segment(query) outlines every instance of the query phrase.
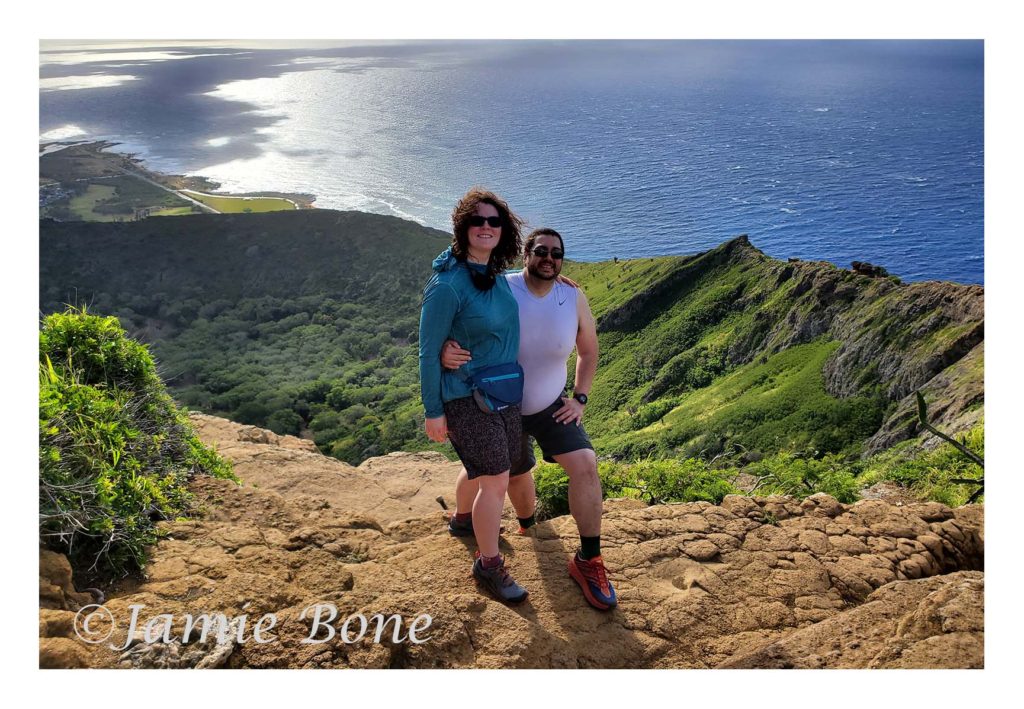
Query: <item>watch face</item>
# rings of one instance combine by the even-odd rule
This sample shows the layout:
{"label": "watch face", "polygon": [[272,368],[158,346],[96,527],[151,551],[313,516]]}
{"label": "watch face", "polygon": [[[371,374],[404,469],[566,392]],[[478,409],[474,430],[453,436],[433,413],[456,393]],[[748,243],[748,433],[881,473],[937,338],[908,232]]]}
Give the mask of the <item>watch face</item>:
{"label": "watch face", "polygon": [[574,398],[582,404],[586,405],[588,401],[587,395],[583,394],[574,394]]}

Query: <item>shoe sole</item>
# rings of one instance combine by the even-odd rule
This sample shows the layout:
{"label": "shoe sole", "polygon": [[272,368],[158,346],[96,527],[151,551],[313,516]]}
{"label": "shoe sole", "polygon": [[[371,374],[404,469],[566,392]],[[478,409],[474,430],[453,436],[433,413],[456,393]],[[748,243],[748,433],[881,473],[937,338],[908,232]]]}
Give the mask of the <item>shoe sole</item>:
{"label": "shoe sole", "polygon": [[583,593],[585,598],[590,605],[596,609],[604,611],[609,610],[618,603],[609,605],[602,602],[595,598],[589,589],[589,584],[571,561],[568,565],[569,574],[577,583],[580,587]]}

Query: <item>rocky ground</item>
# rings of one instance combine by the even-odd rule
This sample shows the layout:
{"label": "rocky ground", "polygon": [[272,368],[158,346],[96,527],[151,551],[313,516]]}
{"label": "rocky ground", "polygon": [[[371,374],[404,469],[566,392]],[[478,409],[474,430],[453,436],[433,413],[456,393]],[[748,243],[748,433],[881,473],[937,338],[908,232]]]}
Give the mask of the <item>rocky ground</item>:
{"label": "rocky ground", "polygon": [[[540,523],[530,537],[504,533],[501,546],[514,577],[531,591],[528,601],[514,609],[495,602],[475,587],[469,574],[475,543],[448,536],[435,496],[451,494],[458,466],[435,454],[393,454],[353,467],[320,455],[308,442],[204,416],[193,416],[201,437],[233,462],[245,485],[200,478],[192,486],[204,512],[198,519],[163,523],[167,535],[154,549],[144,577],[126,579],[99,594],[76,591],[65,557],[47,552],[40,556],[40,665],[44,667],[560,667],[647,668],[778,667],[983,667],[983,505],[951,509],[939,504],[866,500],[846,506],[823,494],[808,499],[727,497],[719,507],[705,503],[646,506],[631,500],[607,501],[603,532],[604,557],[621,600],[618,609],[603,614],[588,607],[565,567],[579,540],[570,516]],[[127,638],[128,619],[141,603],[139,627],[156,614],[172,615],[172,636],[181,636],[185,614],[222,613],[234,623],[221,642],[213,635],[204,642],[148,642],[141,635]],[[76,610],[101,599],[117,625],[104,643],[87,645],[74,632]],[[316,602],[337,606],[336,636],[326,643],[309,643],[313,613],[300,614]],[[402,642],[393,642],[390,625],[379,643],[372,638],[376,613],[403,617]],[[409,624],[426,613],[432,618],[421,645],[409,641]],[[267,612],[278,620],[256,643],[252,626]],[[358,617],[341,633],[343,620],[357,613],[370,620],[368,633],[357,641]],[[510,509],[507,530],[516,528]]]}

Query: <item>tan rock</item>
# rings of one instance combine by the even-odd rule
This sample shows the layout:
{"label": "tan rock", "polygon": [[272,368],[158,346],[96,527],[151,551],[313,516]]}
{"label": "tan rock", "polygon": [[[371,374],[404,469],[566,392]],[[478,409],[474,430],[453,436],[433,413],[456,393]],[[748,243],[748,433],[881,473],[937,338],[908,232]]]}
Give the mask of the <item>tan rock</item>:
{"label": "tan rock", "polygon": [[71,611],[48,609],[40,609],[39,626],[39,633],[40,637],[58,637],[75,638],[74,625],[76,613]]}
{"label": "tan rock", "polygon": [[684,544],[684,552],[690,557],[697,561],[708,561],[718,556],[720,551],[718,547],[709,540],[704,539]]}
{"label": "tan rock", "polygon": [[[126,658],[101,646],[84,647],[87,661],[94,666],[223,667],[507,667],[708,668],[817,628],[814,641],[784,662],[825,667],[863,666],[877,656],[885,667],[951,661],[954,645],[974,663],[983,629],[970,587],[924,602],[940,585],[919,593],[915,585],[945,578],[936,576],[893,585],[901,571],[931,573],[983,564],[983,512],[953,510],[951,518],[929,523],[915,512],[881,501],[845,507],[824,495],[804,504],[785,498],[728,497],[720,508],[705,502],[647,507],[632,500],[610,505],[602,525],[602,554],[621,603],[613,612],[599,613],[588,607],[565,565],[578,544],[578,527],[570,516],[540,522],[528,537],[505,531],[499,544],[511,574],[531,592],[527,602],[515,609],[502,605],[475,586],[470,575],[475,541],[448,536],[436,495],[451,497],[458,465],[433,454],[403,454],[374,459],[356,468],[285,444],[284,437],[239,441],[237,424],[212,422],[204,427],[246,481],[245,486],[197,477],[190,485],[205,513],[197,519],[165,524],[169,534],[154,547],[148,578],[131,579],[113,589],[106,605],[117,618],[126,618],[133,604],[145,604],[145,613],[250,615],[250,622],[270,611],[279,617],[272,644],[240,643],[228,650],[175,645],[133,648]],[[430,613],[432,641],[424,645],[329,642],[321,646],[303,643],[310,629],[301,612],[319,602],[337,606],[336,626],[356,612],[400,612],[407,621],[419,613]],[[40,631],[68,641],[68,610],[62,615],[40,616]],[[870,600],[869,613],[850,622],[861,648],[846,645],[838,622]],[[59,597],[61,586],[49,582],[41,597]],[[512,508],[505,508],[504,528],[516,529]],[[912,537],[892,536],[885,529],[920,531]],[[878,588],[895,588],[879,605]],[[937,562],[934,550],[941,549],[944,567]]]}
{"label": "tan rock", "polygon": [[92,596],[87,593],[80,593],[76,591],[72,582],[72,570],[66,556],[41,548],[39,554],[40,608],[47,608],[73,610],[77,610],[82,606],[93,602]]}
{"label": "tan rock", "polygon": [[39,640],[39,669],[64,669],[87,668],[91,666],[89,653],[80,643],[65,637],[46,637]]}
{"label": "tan rock", "polygon": [[829,552],[831,546],[827,535],[820,531],[814,530],[804,530],[798,533],[798,540],[801,545],[809,551],[818,555],[823,555]]}
{"label": "tan rock", "polygon": [[831,548],[847,555],[854,555],[867,554],[870,550],[866,544],[858,538],[848,534],[828,537],[828,541]]}
{"label": "tan rock", "polygon": [[793,632],[782,639],[737,655],[719,666],[734,668],[816,668],[827,667],[866,668],[979,668],[984,666],[983,609],[984,581],[981,572],[959,572],[945,576],[889,584],[872,593],[862,605]]}

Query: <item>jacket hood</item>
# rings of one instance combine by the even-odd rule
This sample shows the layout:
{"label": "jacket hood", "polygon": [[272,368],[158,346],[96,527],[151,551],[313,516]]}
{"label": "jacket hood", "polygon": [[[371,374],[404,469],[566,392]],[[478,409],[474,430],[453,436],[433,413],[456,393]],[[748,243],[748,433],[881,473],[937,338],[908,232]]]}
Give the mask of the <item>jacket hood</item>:
{"label": "jacket hood", "polygon": [[451,247],[449,247],[435,258],[432,268],[433,272],[438,273],[449,270],[455,267],[457,260],[452,253]]}

